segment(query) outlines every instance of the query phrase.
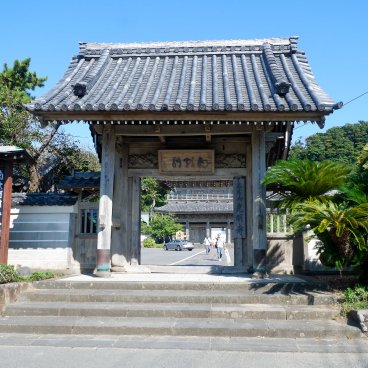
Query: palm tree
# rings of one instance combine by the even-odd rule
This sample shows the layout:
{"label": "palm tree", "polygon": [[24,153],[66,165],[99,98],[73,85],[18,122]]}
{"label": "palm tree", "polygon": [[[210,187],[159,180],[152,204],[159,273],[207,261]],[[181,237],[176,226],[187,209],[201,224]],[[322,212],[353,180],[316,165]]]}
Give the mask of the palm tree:
{"label": "palm tree", "polygon": [[291,160],[289,161],[281,161],[267,171],[263,183],[269,187],[278,189],[281,195],[280,208],[290,208],[292,216],[289,220],[295,231],[304,230],[309,226],[317,237],[322,241],[319,251],[321,260],[327,265],[341,268],[355,262],[361,266],[368,261],[368,248],[367,244],[368,224],[368,196],[356,186],[351,185],[349,176],[353,169],[344,164],[329,161],[315,162],[308,160]]}
{"label": "palm tree", "polygon": [[334,266],[340,269],[351,264],[353,257],[362,252],[367,254],[368,250],[367,242],[368,224],[368,203],[364,203],[353,206],[346,202],[336,203],[331,200],[317,200],[304,201],[294,206],[293,215],[290,220],[295,231],[306,229],[307,223],[318,238],[323,242],[323,246],[319,250],[322,258],[327,265]]}
{"label": "palm tree", "polygon": [[274,188],[280,192],[282,199],[280,203],[282,208],[291,208],[300,203],[313,199],[323,199],[330,198],[334,194],[330,192],[337,189],[343,184],[347,182],[348,175],[351,173],[351,168],[345,164],[330,161],[316,162],[308,160],[297,160],[280,161],[268,170],[263,180],[264,185]]}

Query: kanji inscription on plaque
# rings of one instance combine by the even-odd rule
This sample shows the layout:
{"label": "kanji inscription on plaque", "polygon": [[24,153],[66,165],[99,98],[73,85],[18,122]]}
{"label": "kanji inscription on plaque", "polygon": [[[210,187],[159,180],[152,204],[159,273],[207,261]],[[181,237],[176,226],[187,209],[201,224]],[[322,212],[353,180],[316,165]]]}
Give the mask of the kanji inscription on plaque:
{"label": "kanji inscription on plaque", "polygon": [[214,174],[214,150],[158,150],[159,160],[159,170],[161,174],[176,175],[193,175],[197,174],[202,175]]}

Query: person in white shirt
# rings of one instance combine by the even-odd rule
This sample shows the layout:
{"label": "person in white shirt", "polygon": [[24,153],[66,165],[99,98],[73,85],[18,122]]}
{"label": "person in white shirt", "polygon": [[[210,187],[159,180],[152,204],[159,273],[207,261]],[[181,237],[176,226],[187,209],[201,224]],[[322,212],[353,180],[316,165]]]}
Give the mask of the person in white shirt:
{"label": "person in white shirt", "polygon": [[206,254],[209,254],[211,249],[211,242],[208,236],[206,236],[204,240],[205,250],[206,248]]}
{"label": "person in white shirt", "polygon": [[217,239],[217,244],[216,242],[217,248],[217,253],[218,261],[222,261],[222,258],[224,250],[224,241],[221,234],[218,234]]}

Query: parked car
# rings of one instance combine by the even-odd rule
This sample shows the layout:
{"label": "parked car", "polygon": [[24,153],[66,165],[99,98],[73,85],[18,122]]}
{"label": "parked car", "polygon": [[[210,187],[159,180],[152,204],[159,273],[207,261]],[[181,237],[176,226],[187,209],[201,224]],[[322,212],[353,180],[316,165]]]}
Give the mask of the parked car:
{"label": "parked car", "polygon": [[189,242],[185,240],[174,240],[164,243],[163,249],[166,250],[173,250],[180,251],[185,250],[192,251],[194,248],[194,246],[192,242]]}

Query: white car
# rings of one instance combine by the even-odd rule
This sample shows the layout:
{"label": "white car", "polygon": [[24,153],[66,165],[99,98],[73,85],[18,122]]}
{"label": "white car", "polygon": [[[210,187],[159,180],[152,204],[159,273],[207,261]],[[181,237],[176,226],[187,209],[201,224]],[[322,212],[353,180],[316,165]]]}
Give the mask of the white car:
{"label": "white car", "polygon": [[163,247],[164,250],[170,250],[180,251],[185,250],[192,251],[194,248],[194,246],[192,242],[189,242],[185,240],[172,240],[172,241],[165,243]]}

